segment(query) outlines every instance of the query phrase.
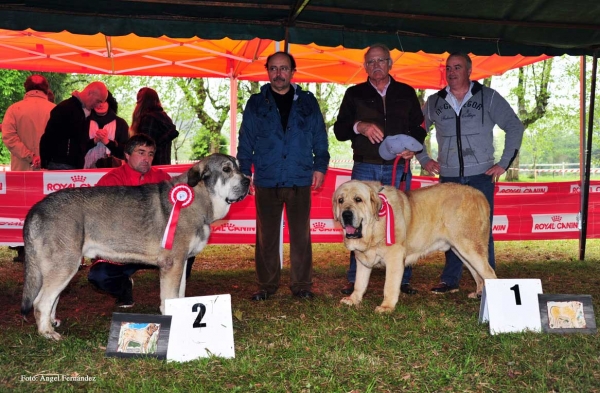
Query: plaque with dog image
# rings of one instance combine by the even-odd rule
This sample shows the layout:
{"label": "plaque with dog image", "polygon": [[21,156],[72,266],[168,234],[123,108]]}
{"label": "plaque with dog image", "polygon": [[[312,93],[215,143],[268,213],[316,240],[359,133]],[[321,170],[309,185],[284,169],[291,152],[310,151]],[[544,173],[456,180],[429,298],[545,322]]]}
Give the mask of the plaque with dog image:
{"label": "plaque with dog image", "polygon": [[157,315],[114,313],[109,334],[109,339],[106,351],[106,357],[119,357],[123,358],[136,357],[155,357],[159,359],[166,359],[169,336],[171,325],[171,316],[165,315]]}

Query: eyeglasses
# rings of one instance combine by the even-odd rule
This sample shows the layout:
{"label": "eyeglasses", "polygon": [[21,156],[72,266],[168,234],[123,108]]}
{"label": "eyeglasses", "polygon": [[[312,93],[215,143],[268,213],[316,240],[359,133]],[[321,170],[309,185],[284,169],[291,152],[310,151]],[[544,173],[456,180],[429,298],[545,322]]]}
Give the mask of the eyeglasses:
{"label": "eyeglasses", "polygon": [[279,66],[281,67],[274,66],[270,66],[266,68],[268,69],[268,71],[272,73],[277,73],[277,71],[281,72],[282,73],[287,73],[291,71],[291,68],[287,66]]}
{"label": "eyeglasses", "polygon": [[366,66],[369,67],[373,67],[376,63],[380,66],[382,66],[387,63],[390,59],[391,58],[380,58],[376,59],[371,59],[365,62]]}

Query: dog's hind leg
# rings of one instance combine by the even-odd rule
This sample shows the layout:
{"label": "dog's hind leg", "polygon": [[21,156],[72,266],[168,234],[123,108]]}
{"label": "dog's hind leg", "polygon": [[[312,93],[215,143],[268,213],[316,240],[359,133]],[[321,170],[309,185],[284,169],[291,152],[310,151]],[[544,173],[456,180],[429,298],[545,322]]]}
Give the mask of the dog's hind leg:
{"label": "dog's hind leg", "polygon": [[472,246],[474,247],[459,247],[461,248],[452,247],[452,249],[455,253],[463,262],[470,272],[477,285],[476,292],[471,293],[467,296],[470,298],[476,298],[481,297],[483,291],[484,281],[486,279],[496,279],[496,274],[489,264],[488,260],[487,249],[478,251],[478,247]]}
{"label": "dog's hind leg", "polygon": [[54,330],[54,326],[58,326],[61,322],[55,318],[56,308],[58,303],[59,295],[68,284],[77,271],[77,267],[68,270],[64,267],[62,271],[52,270],[44,272],[43,276],[44,278],[41,290],[34,301],[34,313],[38,328],[38,332],[44,337],[56,340],[60,340],[61,336]]}
{"label": "dog's hind leg", "polygon": [[39,269],[42,279],[42,285],[33,303],[33,309],[39,332],[42,336],[56,340],[60,340],[61,336],[53,328],[61,323],[56,317],[56,309],[60,294],[70,282],[77,272],[81,258],[81,254],[72,252],[59,252],[56,249],[38,253],[38,258],[35,262]]}

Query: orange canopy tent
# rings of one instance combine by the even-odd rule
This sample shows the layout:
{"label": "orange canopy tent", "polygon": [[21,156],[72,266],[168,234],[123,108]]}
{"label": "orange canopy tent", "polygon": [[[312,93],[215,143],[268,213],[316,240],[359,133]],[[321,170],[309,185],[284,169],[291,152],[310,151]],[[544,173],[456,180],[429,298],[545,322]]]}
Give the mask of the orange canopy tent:
{"label": "orange canopy tent", "polygon": [[[228,39],[208,40],[199,38],[179,39],[163,36],[155,38],[142,37],[132,34],[121,36],[108,36],[103,34],[87,35],[73,34],[66,31],[55,33],[34,31],[30,29],[19,31],[0,29],[0,68],[52,72],[98,74],[229,78],[231,82],[231,100],[237,99],[237,80],[263,81],[267,79],[264,64],[267,56],[284,48],[284,42],[256,38],[249,40],[236,40]],[[300,45],[291,43],[288,48],[297,61],[296,82],[316,82],[354,84],[365,81],[367,77],[362,64],[365,49],[349,49],[342,47],[326,47],[313,44]],[[396,80],[404,82],[416,88],[440,89],[445,85],[444,66],[447,54],[410,53],[392,49],[391,56],[394,62],[390,73]],[[472,78],[477,80],[543,60],[550,56],[472,56],[473,63]],[[236,105],[231,105],[231,151],[236,151]]]}
{"label": "orange canopy tent", "polygon": [[[65,31],[57,33],[37,32],[31,29],[16,31],[0,29],[0,68],[53,72],[102,74],[232,78],[242,80],[267,80],[264,65],[266,57],[277,50],[284,50],[283,42],[255,38],[251,40],[232,40],[227,38],[216,40],[207,40],[199,38],[177,39],[164,36],[156,38],[139,37],[133,34],[122,36],[107,36],[103,34],[87,35],[73,34]],[[362,65],[364,49],[347,49],[343,47],[325,47],[313,44],[301,45],[291,43],[288,50],[295,56],[298,66],[295,82],[325,82],[345,84],[354,84],[367,80]],[[448,53],[436,54],[402,52],[395,49],[391,53],[394,61],[391,73],[395,79],[407,83],[416,88],[438,89],[444,86],[444,64]],[[547,56],[532,56],[473,56],[473,79],[480,79],[549,58]]]}

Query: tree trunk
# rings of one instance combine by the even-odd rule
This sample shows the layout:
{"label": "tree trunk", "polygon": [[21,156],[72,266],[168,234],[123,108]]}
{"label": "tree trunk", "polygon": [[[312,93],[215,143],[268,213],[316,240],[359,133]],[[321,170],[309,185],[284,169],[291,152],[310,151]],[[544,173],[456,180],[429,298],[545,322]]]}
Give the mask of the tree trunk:
{"label": "tree trunk", "polygon": [[[518,110],[518,116],[523,123],[526,130],[532,124],[543,117],[546,113],[550,94],[548,87],[550,80],[552,64],[552,58],[529,66],[532,74],[531,78],[533,82],[529,81],[524,67],[519,68],[518,79],[518,85],[515,91],[517,96]],[[508,172],[506,176],[506,181],[519,181],[519,154],[512,163],[513,170]],[[535,100],[534,107],[530,110],[527,109],[527,103],[526,94],[528,84],[532,84],[535,90],[534,93]],[[541,74],[536,76],[536,69],[538,72],[541,63]]]}

